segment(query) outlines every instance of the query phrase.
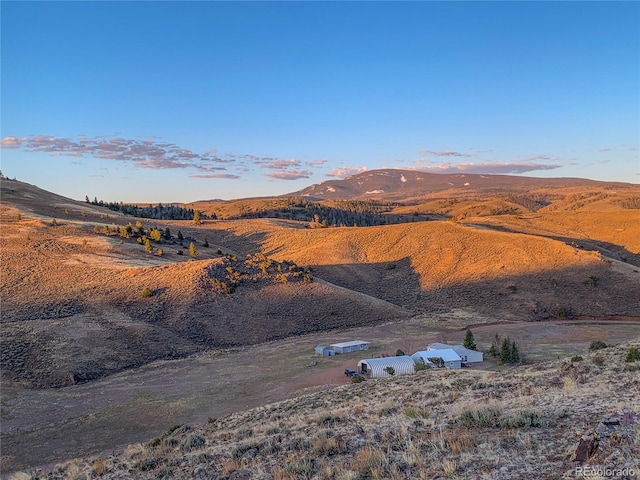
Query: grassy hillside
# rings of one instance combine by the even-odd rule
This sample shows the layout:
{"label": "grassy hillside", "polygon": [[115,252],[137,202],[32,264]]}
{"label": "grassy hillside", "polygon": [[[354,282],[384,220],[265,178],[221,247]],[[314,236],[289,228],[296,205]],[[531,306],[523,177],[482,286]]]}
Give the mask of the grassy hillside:
{"label": "grassy hillside", "polygon": [[[393,479],[478,478],[505,479],[534,477],[543,479],[582,478],[576,468],[599,467],[639,472],[640,412],[635,398],[640,387],[637,363],[624,362],[630,347],[640,347],[640,341],[635,341],[569,359],[513,368],[504,372],[429,370],[409,376],[376,380],[310,393],[290,400],[215,419],[202,426],[177,425],[146,444],[131,445],[122,453],[65,462],[48,471],[14,478],[119,478],[306,479],[340,479],[389,478]],[[580,442],[592,447],[587,457],[579,451]],[[631,478],[615,473],[607,478]]]}

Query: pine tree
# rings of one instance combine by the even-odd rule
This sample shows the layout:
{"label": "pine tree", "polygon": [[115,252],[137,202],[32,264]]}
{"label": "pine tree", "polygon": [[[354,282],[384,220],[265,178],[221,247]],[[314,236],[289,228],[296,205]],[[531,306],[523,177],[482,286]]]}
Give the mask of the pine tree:
{"label": "pine tree", "polygon": [[196,211],[195,209],[193,217],[193,221],[195,225],[199,225],[201,224],[200,213],[197,209]]}
{"label": "pine tree", "polygon": [[474,338],[473,334],[470,329],[467,329],[463,344],[464,347],[471,350],[476,350],[477,348]]}
{"label": "pine tree", "polygon": [[206,237],[203,244],[203,247],[208,248],[209,248],[209,245],[208,240]]}
{"label": "pine tree", "polygon": [[144,242],[145,250],[150,253],[153,251],[153,248],[148,238],[144,237]]}
{"label": "pine tree", "polygon": [[510,363],[515,364],[520,363],[521,359],[521,358],[516,344],[514,340],[511,344],[511,346]]}
{"label": "pine tree", "polygon": [[195,257],[194,258],[198,256],[198,252],[197,252],[195,244],[192,242],[191,241],[189,248],[189,253],[191,257]]}
{"label": "pine tree", "polygon": [[511,352],[512,350],[511,345],[512,345],[510,340],[508,337],[503,340],[500,351],[500,362],[503,363],[511,363]]}

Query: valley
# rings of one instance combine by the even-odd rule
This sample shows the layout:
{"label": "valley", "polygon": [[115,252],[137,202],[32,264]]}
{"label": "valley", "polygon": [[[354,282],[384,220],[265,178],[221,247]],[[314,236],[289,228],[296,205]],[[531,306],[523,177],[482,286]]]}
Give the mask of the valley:
{"label": "valley", "polygon": [[[84,202],[71,200],[15,180],[2,179],[1,223],[2,461],[2,472],[53,465],[71,457],[108,454],[157,436],[175,424],[199,424],[270,403],[326,390],[348,383],[342,372],[359,361],[353,354],[324,359],[313,356],[314,345],[359,337],[372,342],[371,356],[416,350],[431,341],[460,342],[465,328],[472,325],[480,350],[487,350],[496,331],[518,341],[527,365],[584,354],[593,340],[618,345],[640,337],[640,211],[635,203],[640,193],[638,185],[556,180],[489,183],[472,191],[445,183],[426,192],[396,179],[404,190],[389,191],[391,179],[409,174],[382,170],[385,194],[378,200],[394,204],[371,226],[343,226],[298,219],[281,210],[272,217],[241,217],[266,202],[277,205],[281,198],[183,204],[218,218],[201,221],[136,218]],[[498,374],[512,370],[490,361],[481,370]],[[358,202],[360,194],[334,183],[332,187]],[[324,208],[335,208],[334,200],[323,201]],[[504,203],[517,194],[520,203]],[[155,232],[159,240],[146,241]],[[468,174],[464,183],[475,184]]]}

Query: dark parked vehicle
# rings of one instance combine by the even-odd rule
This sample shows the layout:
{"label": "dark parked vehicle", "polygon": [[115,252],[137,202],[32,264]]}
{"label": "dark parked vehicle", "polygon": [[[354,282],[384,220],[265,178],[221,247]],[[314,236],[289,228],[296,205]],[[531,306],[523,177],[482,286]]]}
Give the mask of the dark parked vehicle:
{"label": "dark parked vehicle", "polygon": [[357,375],[357,372],[355,370],[349,369],[345,369],[345,375],[349,377],[353,377]]}

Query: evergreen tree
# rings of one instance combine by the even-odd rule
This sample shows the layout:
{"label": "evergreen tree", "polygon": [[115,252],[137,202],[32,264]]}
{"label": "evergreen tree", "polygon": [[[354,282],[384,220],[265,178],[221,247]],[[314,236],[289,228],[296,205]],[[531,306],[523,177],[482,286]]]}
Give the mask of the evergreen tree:
{"label": "evergreen tree", "polygon": [[511,364],[515,364],[520,363],[521,359],[521,358],[516,344],[514,340],[511,344],[510,362]]}
{"label": "evergreen tree", "polygon": [[193,217],[193,221],[195,225],[199,225],[201,224],[200,213],[197,209],[196,211],[195,209]]}
{"label": "evergreen tree", "polygon": [[194,258],[198,256],[198,252],[197,252],[195,244],[192,242],[191,241],[189,248],[189,253],[191,257],[195,257]]}
{"label": "evergreen tree", "polygon": [[500,362],[503,363],[511,363],[511,349],[512,351],[511,345],[512,345],[510,340],[507,336],[502,342],[501,348],[500,351]]}
{"label": "evergreen tree", "polygon": [[153,248],[151,244],[149,239],[145,237],[144,240],[144,242],[145,250],[150,253],[153,251]]}
{"label": "evergreen tree", "polygon": [[467,329],[463,344],[464,347],[471,350],[476,350],[477,348],[474,338],[473,334],[470,329]]}
{"label": "evergreen tree", "polygon": [[208,240],[206,237],[203,244],[203,247],[208,248],[209,248],[209,245]]}
{"label": "evergreen tree", "polygon": [[184,237],[181,231],[178,231],[177,237],[181,244],[182,244],[182,243],[184,239]]}

